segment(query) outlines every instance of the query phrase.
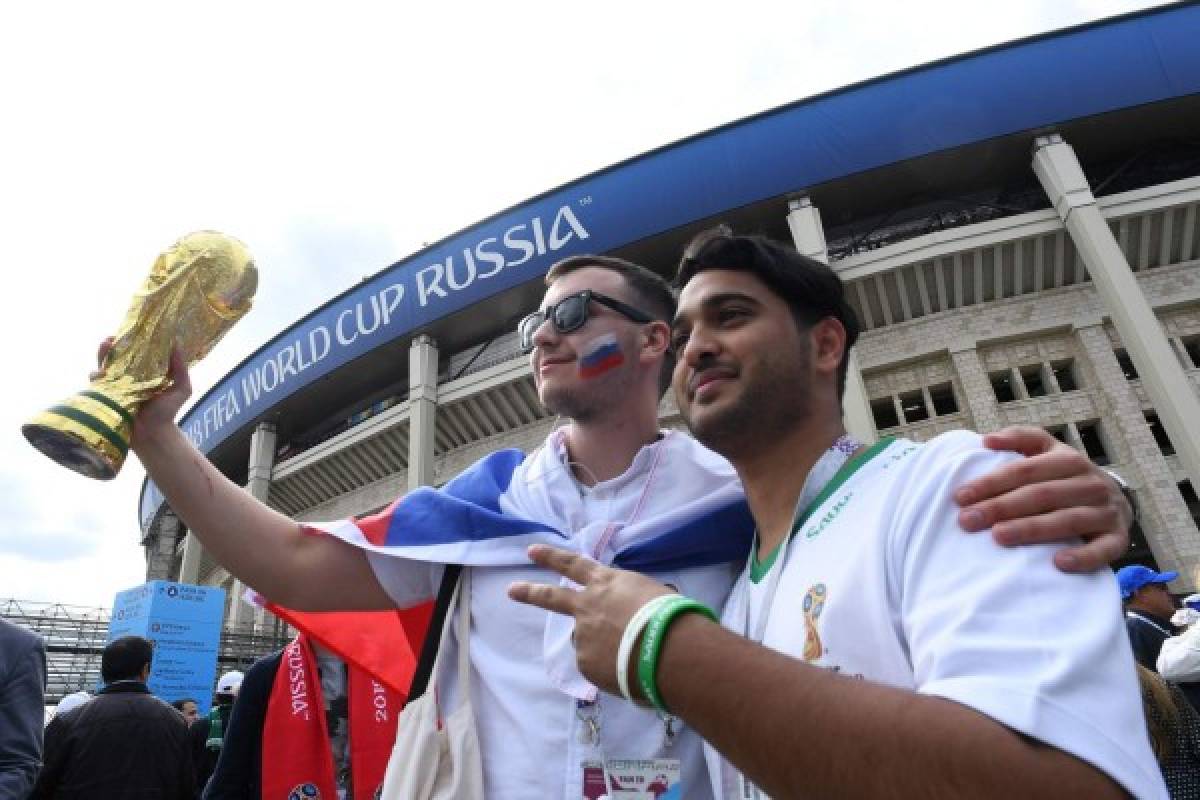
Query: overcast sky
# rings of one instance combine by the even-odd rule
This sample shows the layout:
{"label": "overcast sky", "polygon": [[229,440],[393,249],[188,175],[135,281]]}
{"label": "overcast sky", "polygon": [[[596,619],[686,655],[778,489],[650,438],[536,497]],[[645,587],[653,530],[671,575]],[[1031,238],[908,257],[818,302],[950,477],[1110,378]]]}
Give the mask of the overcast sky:
{"label": "overcast sky", "polygon": [[363,277],[483,217],[590,171],[722,123],[852,82],[985,46],[1155,4],[1130,0],[1015,0],[1002,4],[866,0],[712,3],[495,3],[115,2],[7,3],[0,7],[0,271],[7,283],[3,316],[5,391],[0,397],[0,597],[109,607],[115,592],[143,582],[145,566],[136,519],[142,469],[133,457],[115,482],[96,483],[58,467],[29,447],[18,430],[30,415],[84,387],[97,342],[114,329],[156,254],[184,233],[211,227],[238,236],[253,249],[261,274],[255,308],[193,373],[198,396],[275,333]]}

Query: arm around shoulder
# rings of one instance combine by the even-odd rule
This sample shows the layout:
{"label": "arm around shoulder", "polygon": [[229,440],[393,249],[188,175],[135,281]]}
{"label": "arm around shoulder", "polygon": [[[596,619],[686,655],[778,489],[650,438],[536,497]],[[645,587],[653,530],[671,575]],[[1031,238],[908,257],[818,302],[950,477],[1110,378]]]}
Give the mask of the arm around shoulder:
{"label": "arm around shoulder", "polygon": [[[879,510],[897,534],[884,527],[872,549],[853,552],[854,558],[876,559],[887,576],[895,642],[910,658],[903,664],[885,664],[863,654],[841,664],[844,674],[774,651],[691,616],[669,629],[658,678],[667,705],[690,723],[754,783],[774,796],[1064,797],[1122,797],[1122,784],[1092,764],[1109,765],[1093,751],[1123,759],[1119,776],[1137,787],[1161,788],[1148,746],[1112,744],[1107,731],[1077,731],[1105,739],[1105,744],[1081,754],[1070,737],[1048,737],[1021,716],[1026,711],[1038,719],[1028,701],[1052,685],[1049,676],[1006,673],[1002,665],[1017,661],[1052,668],[1062,662],[1046,658],[1047,648],[1071,648],[1068,661],[1092,695],[1053,698],[1053,702],[1086,714],[1103,705],[1136,712],[1137,694],[1131,665],[1120,675],[1123,635],[1114,586],[1099,586],[1100,576],[1063,575],[1054,568],[1046,548],[1001,549],[988,537],[961,536],[951,489],[965,477],[993,467],[1000,455],[968,455],[970,441],[949,441],[933,464],[917,451],[893,454],[888,470],[907,469],[924,484],[910,487],[890,473],[895,504]],[[1110,621],[1078,640],[1064,641],[1075,620],[1058,616],[1081,600],[1067,581],[1093,587],[1084,595],[1112,612]],[[1031,573],[1055,595],[1057,605],[1046,612],[1047,597],[1027,588]],[[1006,703],[1021,710],[1006,717],[1002,712]],[[1099,668],[1089,660],[1115,659]],[[900,457],[915,459],[905,468]]]}
{"label": "arm around shoulder", "polygon": [[764,647],[694,615],[686,615],[669,628],[659,664],[658,685],[667,707],[690,724],[741,772],[770,795],[779,797],[882,796],[918,796],[930,798],[993,797],[1125,797],[1124,791],[1101,772],[1063,752],[1023,737],[985,716],[959,704],[837,674]]}

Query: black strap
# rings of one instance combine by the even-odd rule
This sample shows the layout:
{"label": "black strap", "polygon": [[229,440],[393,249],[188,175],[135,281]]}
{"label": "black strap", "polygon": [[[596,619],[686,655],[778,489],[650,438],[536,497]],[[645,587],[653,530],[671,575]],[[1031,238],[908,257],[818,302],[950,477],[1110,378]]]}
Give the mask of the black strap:
{"label": "black strap", "polygon": [[436,658],[448,608],[459,580],[462,566],[457,564],[450,564],[445,567],[427,632],[417,664],[407,701],[410,702],[423,695],[428,685]]}

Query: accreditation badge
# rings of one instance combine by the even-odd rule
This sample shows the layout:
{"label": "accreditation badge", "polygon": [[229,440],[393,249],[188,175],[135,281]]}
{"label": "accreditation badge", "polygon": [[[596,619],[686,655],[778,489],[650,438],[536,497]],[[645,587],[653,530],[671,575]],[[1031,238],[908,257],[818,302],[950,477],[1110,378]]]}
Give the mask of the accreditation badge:
{"label": "accreditation badge", "polygon": [[609,759],[607,763],[607,771],[613,790],[611,794],[605,778],[605,770],[603,762],[596,760],[587,760],[582,763],[583,775],[583,800],[596,800],[608,796],[612,800],[683,800],[680,759]]}

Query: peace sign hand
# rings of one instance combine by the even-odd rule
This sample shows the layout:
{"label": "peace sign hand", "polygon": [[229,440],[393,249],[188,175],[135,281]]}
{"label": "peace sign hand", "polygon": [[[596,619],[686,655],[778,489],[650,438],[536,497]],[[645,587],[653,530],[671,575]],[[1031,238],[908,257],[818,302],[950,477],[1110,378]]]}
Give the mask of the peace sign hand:
{"label": "peace sign hand", "polygon": [[[638,573],[607,567],[576,553],[546,545],[533,545],[527,551],[532,561],[567,578],[580,586],[578,590],[543,584],[515,582],[509,586],[508,594],[514,600],[575,618],[574,641],[578,666],[582,674],[596,686],[612,694],[619,694],[615,661],[621,638],[630,619],[647,602],[657,596],[672,592],[668,587]],[[629,686],[636,686],[634,671],[630,670]]]}

